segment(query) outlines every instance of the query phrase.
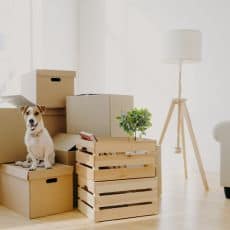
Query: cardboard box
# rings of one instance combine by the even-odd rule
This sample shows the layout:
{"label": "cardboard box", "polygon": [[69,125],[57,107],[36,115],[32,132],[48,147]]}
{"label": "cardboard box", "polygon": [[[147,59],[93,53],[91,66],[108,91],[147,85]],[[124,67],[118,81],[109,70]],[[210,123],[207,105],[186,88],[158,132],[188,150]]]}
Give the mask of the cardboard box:
{"label": "cardboard box", "polygon": [[59,133],[53,137],[55,151],[56,157],[56,162],[61,163],[66,165],[70,165],[74,166],[76,162],[76,150],[77,150],[76,146],[76,142],[79,137],[80,139],[80,136],[78,135],[63,133]]}
{"label": "cardboard box", "polygon": [[0,100],[0,157],[0,163],[14,162],[20,160],[25,160],[26,154],[27,153],[25,144],[24,143],[25,127],[25,123],[19,107],[31,103],[24,98],[19,96],[12,97],[1,97]]}
{"label": "cardboard box", "polygon": [[11,164],[4,164],[0,166],[0,201],[4,206],[17,212],[29,218],[36,218],[49,215],[70,211],[73,209],[72,202],[73,202],[72,191],[73,187],[72,183],[72,179],[73,167],[59,164],[57,164],[51,169],[47,170],[43,168],[38,169],[35,171],[30,171],[21,167],[15,166]]}
{"label": "cardboard box", "polygon": [[97,136],[127,137],[127,135],[119,126],[119,121],[115,118],[122,113],[125,113],[133,108],[133,96],[121,95],[111,95],[105,94],[103,95],[83,95],[71,96],[67,97],[66,111],[67,121],[67,132],[76,134],[81,131],[85,131],[93,134]]}
{"label": "cardboard box", "polygon": [[73,181],[73,207],[75,208],[78,206],[77,201],[77,177],[75,172],[76,156],[77,149],[76,146],[76,141],[81,137],[78,135],[76,135],[64,133],[59,133],[53,137],[55,152],[56,162],[58,163],[62,163],[62,164],[74,166]]}
{"label": "cardboard box", "polygon": [[[25,123],[22,115],[20,109],[21,106],[28,105],[34,105],[22,96],[16,95],[17,96],[0,97],[0,128],[1,126],[0,133],[0,163],[5,163],[14,162],[20,160],[25,160],[26,154],[27,154],[26,147],[24,143],[24,137],[26,129]],[[53,136],[58,133],[66,131],[66,118],[64,109],[47,109],[46,113],[43,117],[44,122],[45,126],[48,130],[51,136]]]}
{"label": "cardboard box", "polygon": [[47,128],[51,136],[52,137],[61,132],[66,132],[66,114],[65,109],[46,109],[44,116],[43,114],[43,119],[45,127]]}
{"label": "cardboard box", "polygon": [[25,74],[22,78],[22,94],[31,101],[36,104],[44,105],[48,108],[64,108],[66,104],[66,96],[74,95],[74,79],[76,74],[74,71],[54,70],[38,70]]}

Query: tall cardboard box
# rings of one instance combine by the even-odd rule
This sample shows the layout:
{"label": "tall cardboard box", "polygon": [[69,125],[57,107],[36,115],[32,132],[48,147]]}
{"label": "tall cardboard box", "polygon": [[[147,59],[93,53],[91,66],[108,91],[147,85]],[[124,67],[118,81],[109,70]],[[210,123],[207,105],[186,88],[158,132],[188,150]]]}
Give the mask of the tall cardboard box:
{"label": "tall cardboard box", "polygon": [[67,132],[76,134],[82,131],[90,132],[97,136],[125,137],[128,135],[119,127],[119,121],[115,118],[121,114],[121,113],[125,113],[133,108],[133,96],[121,95],[97,94],[99,95],[84,95],[68,96],[67,99],[66,109],[67,123]]}
{"label": "tall cardboard box", "polygon": [[77,178],[75,170],[76,158],[76,154],[77,150],[76,145],[77,140],[80,139],[80,136],[78,135],[63,133],[59,133],[53,137],[55,152],[56,163],[61,163],[66,165],[70,165],[74,167],[73,178],[73,207],[77,207]]}
{"label": "tall cardboard box", "polygon": [[[21,95],[16,95],[14,96],[0,97],[0,158],[0,163],[5,163],[14,162],[20,160],[25,160],[26,154],[27,154],[26,147],[24,143],[24,137],[26,129],[25,123],[22,115],[20,109],[21,106],[30,105],[34,105]],[[51,136],[57,135],[55,134],[66,131],[66,120],[65,109],[47,109],[43,118],[45,126],[48,130]]]}
{"label": "tall cardboard box", "polygon": [[65,109],[59,108],[61,109],[48,109],[50,108],[46,109],[44,116],[43,114],[43,119],[45,127],[47,128],[51,136],[52,137],[61,132],[66,132],[66,114]]}
{"label": "tall cardboard box", "polygon": [[4,164],[0,166],[0,201],[4,206],[17,212],[29,218],[36,218],[49,215],[56,214],[72,210],[72,204],[73,200],[72,193],[72,179],[73,167],[60,164],[56,164],[52,169],[47,170],[43,168],[40,168],[35,171],[30,171],[24,168],[10,164]]}
{"label": "tall cardboard box", "polygon": [[25,160],[26,154],[26,147],[24,143],[25,127],[25,123],[19,107],[25,105],[30,104],[30,102],[24,98],[20,96],[14,96],[12,97],[0,97],[0,163],[14,162],[20,160]]}
{"label": "tall cardboard box", "polygon": [[25,74],[22,78],[22,94],[31,101],[36,104],[44,105],[49,108],[64,108],[66,103],[66,96],[74,95],[74,79],[76,74],[74,71],[54,70],[46,70],[38,69],[38,70]]}

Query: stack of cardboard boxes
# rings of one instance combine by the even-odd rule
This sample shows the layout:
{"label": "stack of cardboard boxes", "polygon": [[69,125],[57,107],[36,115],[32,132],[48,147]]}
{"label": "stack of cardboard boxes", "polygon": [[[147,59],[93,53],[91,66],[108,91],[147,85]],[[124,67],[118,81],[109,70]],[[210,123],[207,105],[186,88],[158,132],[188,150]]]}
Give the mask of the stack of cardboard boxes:
{"label": "stack of cardboard boxes", "polygon": [[[90,132],[97,136],[123,137],[127,136],[120,127],[116,117],[122,113],[126,112],[133,108],[133,97],[122,95],[74,95],[74,86],[75,72],[71,71],[41,70],[36,70],[35,72],[27,74],[22,78],[22,96],[18,96],[4,97],[0,99],[0,187],[0,203],[30,218],[34,218],[62,212],[70,210],[77,205],[77,180],[75,171],[76,153],[76,145],[80,137],[78,133],[82,131]],[[33,105],[37,104],[46,106],[46,112],[43,118],[46,127],[53,138],[55,147],[56,159],[57,164],[51,170],[41,169],[31,172],[26,169],[14,166],[13,162],[20,160],[25,160],[27,152],[24,142],[25,124],[19,108],[25,105]]]}
{"label": "stack of cardboard boxes", "polygon": [[71,71],[38,70],[28,74],[22,78],[22,92],[23,96],[18,96],[2,97],[0,100],[0,159],[0,203],[30,218],[35,218],[72,210],[73,208],[73,166],[69,166],[62,164],[56,164],[52,169],[48,170],[39,168],[35,171],[31,171],[14,165],[14,162],[20,160],[22,161],[26,159],[27,150],[24,143],[25,125],[20,109],[21,106],[38,104],[46,106],[46,112],[43,117],[44,123],[49,132],[52,137],[61,132],[66,132],[66,126],[65,101],[67,95],[74,95],[74,84],[75,72]]}

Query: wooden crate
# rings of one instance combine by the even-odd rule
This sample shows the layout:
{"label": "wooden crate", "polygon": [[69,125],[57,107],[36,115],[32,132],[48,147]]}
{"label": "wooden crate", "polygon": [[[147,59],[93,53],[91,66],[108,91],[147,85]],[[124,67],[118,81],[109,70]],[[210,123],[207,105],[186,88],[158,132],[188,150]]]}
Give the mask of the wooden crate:
{"label": "wooden crate", "polygon": [[[76,167],[79,177],[84,177],[88,179],[88,180],[99,181],[126,179],[138,178],[155,177],[156,175],[155,157],[156,153],[156,145],[155,141],[145,139],[141,141],[136,142],[127,138],[98,138],[98,142],[91,141],[87,141],[80,139],[77,142],[77,146],[79,150],[76,157],[77,161]],[[139,153],[134,153],[139,151]]]}
{"label": "wooden crate", "polygon": [[159,157],[159,148],[154,140],[144,139],[140,141],[135,141],[128,138],[98,138],[98,141],[88,141],[80,139],[77,142],[78,151],[76,155],[77,162],[76,165],[76,171],[78,175],[78,204],[79,210],[96,221],[101,221],[140,216],[157,214],[158,210],[158,206],[160,189],[160,181],[157,176],[160,176]]}
{"label": "wooden crate", "polygon": [[97,222],[102,221],[112,220],[126,218],[136,217],[157,214],[159,209],[158,190],[158,182],[157,177],[153,178],[131,179],[125,180],[121,180],[98,182],[89,181],[84,178],[79,178],[78,189],[78,207],[80,211],[91,219]]}

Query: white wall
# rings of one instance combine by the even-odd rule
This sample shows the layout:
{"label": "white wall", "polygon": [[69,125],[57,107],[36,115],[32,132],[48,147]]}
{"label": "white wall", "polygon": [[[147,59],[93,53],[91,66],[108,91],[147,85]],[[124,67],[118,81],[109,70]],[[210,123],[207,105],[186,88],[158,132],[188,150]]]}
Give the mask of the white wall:
{"label": "white wall", "polygon": [[68,69],[75,70],[79,69],[79,0],[33,0],[32,7],[32,25],[33,55],[34,60],[33,67],[34,68]]}
{"label": "white wall", "polygon": [[[151,0],[128,0],[129,7],[128,35],[128,75],[129,87],[127,91],[135,95],[136,106],[147,106],[153,112],[153,127],[148,134],[159,139],[160,134],[171,99],[176,96],[177,84],[177,71],[176,66],[161,63],[161,35],[167,30],[180,28],[197,29],[201,30],[203,35],[203,59],[201,63],[184,66],[183,71],[184,96],[189,99],[188,105],[205,166],[208,171],[219,171],[219,156],[218,145],[214,140],[212,134],[213,128],[215,124],[230,117],[230,108],[228,104],[230,76],[229,61],[230,44],[229,46],[230,30],[227,23],[230,19],[229,11],[230,7],[230,2],[226,0],[205,0],[201,1],[197,0],[190,1],[176,0],[153,1]],[[176,142],[176,128],[175,119],[163,144],[164,163],[166,168],[182,168],[182,163],[181,159],[173,153]],[[197,170],[190,143],[187,147],[190,158],[189,160],[190,168]]]}
{"label": "white wall", "polygon": [[79,36],[79,11],[78,0],[44,0],[43,3],[43,37],[44,45],[43,68],[66,69],[71,69],[75,70],[78,68]]}
{"label": "white wall", "polygon": [[105,74],[106,58],[105,49],[106,39],[105,34],[106,29],[105,8],[106,8],[105,1],[107,0],[80,0],[80,72],[79,77],[80,93],[96,93],[105,91]]}
{"label": "white wall", "polygon": [[[115,91],[118,93],[125,93],[126,89],[125,81],[127,74],[127,37],[128,9],[127,1],[121,0],[81,0],[80,3],[80,77],[79,81],[80,87],[80,93],[103,93]],[[112,79],[116,79],[115,84]]]}
{"label": "white wall", "polygon": [[6,95],[7,94],[16,94],[20,92],[20,78],[19,78],[21,74],[30,70],[31,61],[30,57],[30,15],[29,0],[24,0],[20,1],[14,0],[0,0],[0,32],[4,34],[5,39],[5,45],[4,50],[0,50],[0,94]]}

